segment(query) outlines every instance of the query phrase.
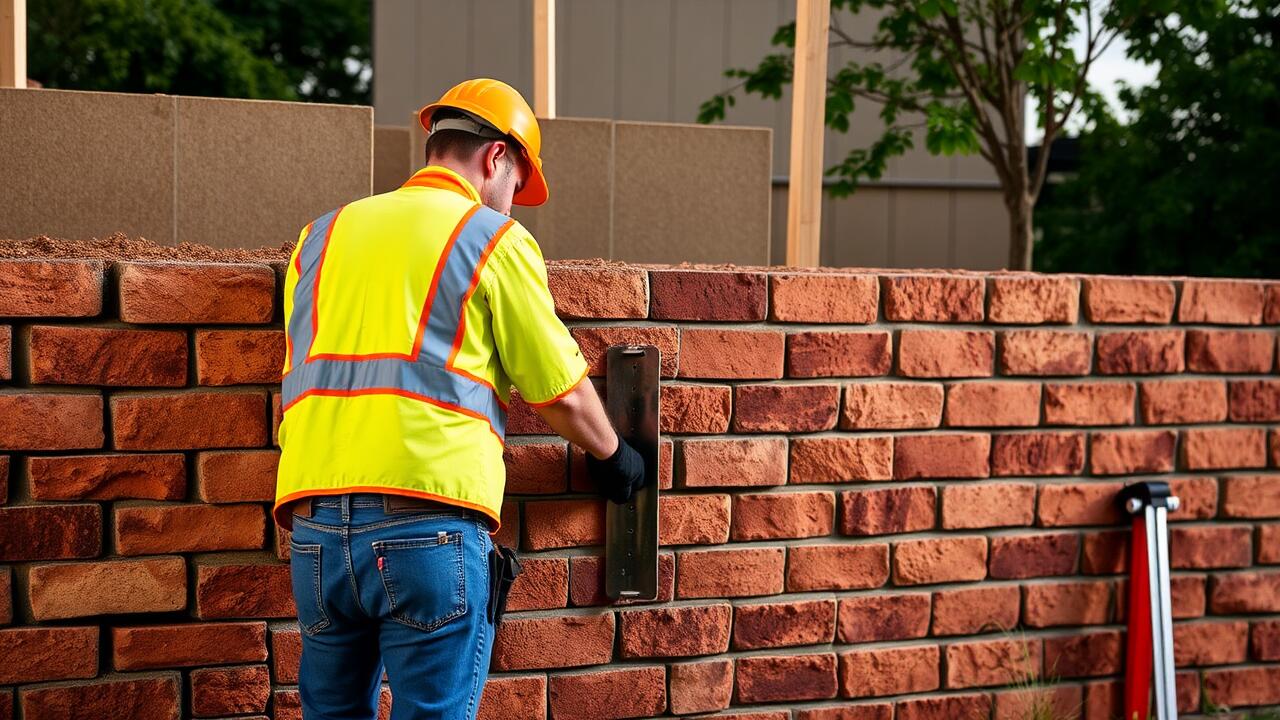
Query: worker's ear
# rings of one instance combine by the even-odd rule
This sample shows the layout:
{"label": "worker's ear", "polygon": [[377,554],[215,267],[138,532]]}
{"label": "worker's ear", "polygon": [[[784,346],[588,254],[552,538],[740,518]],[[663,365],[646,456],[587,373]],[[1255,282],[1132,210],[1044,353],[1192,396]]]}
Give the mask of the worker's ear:
{"label": "worker's ear", "polygon": [[509,149],[505,142],[498,141],[490,143],[487,148],[485,154],[485,179],[499,177],[501,174],[502,165],[507,161],[507,156]]}

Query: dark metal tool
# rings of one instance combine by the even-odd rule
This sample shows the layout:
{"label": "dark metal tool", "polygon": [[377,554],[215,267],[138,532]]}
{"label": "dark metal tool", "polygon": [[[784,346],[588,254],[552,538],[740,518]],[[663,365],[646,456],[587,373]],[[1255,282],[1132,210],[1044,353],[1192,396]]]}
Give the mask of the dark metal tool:
{"label": "dark metal tool", "polygon": [[658,486],[660,353],[656,347],[649,345],[615,345],[608,349],[606,404],[608,415],[622,437],[644,457],[648,483],[626,504],[607,503],[605,549],[606,555],[605,592],[613,599],[656,599],[658,591],[658,550],[659,490]]}

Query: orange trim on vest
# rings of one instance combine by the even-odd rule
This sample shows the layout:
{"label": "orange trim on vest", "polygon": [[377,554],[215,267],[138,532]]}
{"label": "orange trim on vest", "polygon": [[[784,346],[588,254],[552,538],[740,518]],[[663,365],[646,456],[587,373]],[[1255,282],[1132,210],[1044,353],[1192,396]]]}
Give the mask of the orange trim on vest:
{"label": "orange trim on vest", "polygon": [[276,501],[272,511],[273,516],[278,525],[292,531],[292,516],[281,513],[284,505],[304,497],[337,495],[347,493],[368,492],[376,492],[431,500],[480,512],[491,521],[490,535],[496,535],[501,527],[501,519],[483,506],[458,499],[416,490],[386,486],[371,486],[362,485],[339,488],[304,490],[289,494]]}
{"label": "orange trim on vest", "polygon": [[439,166],[428,166],[419,170],[400,187],[421,187],[447,190],[455,192],[476,202],[481,202],[480,196],[473,186],[464,178],[455,172]]}
{"label": "orange trim on vest", "polygon": [[561,400],[575,389],[588,377],[589,371],[589,366],[576,381],[570,387],[548,400],[540,402],[533,402],[525,401],[526,404],[532,407],[544,407],[555,403]]}
{"label": "orange trim on vest", "polygon": [[[497,388],[490,382],[474,375],[460,368],[455,367],[454,362],[460,350],[465,336],[466,320],[466,307],[479,284],[480,277],[489,257],[498,243],[505,234],[514,224],[516,220],[512,219],[506,222],[493,236],[484,249],[477,263],[467,290],[464,294],[460,306],[462,310],[450,353],[445,364],[445,369],[468,378],[490,389],[497,395]],[[506,404],[502,403],[499,396],[499,402],[506,410]]]}

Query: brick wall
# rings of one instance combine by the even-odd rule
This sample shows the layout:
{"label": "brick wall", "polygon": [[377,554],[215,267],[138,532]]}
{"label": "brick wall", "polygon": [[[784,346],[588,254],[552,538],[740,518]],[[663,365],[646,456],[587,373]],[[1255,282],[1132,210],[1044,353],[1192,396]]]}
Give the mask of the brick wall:
{"label": "brick wall", "polygon": [[[1209,702],[1234,707],[1280,705],[1280,379],[1275,372],[1280,283],[1013,275],[778,274],[567,264],[550,269],[558,306],[597,372],[604,347],[622,341],[655,343],[663,350],[664,484],[660,602],[610,606],[601,592],[602,504],[585,491],[581,459],[517,401],[511,412],[510,475],[502,541],[522,548],[526,566],[495,647],[483,718],[651,717],[709,712],[742,720],[906,720],[1021,717],[1038,697],[1088,720],[1117,714],[1123,640],[1125,526],[1112,499],[1133,478],[1166,478],[1182,498],[1171,536],[1179,695],[1184,713]],[[287,542],[270,523],[281,354],[279,267],[0,260],[0,688],[0,718],[131,717],[299,717],[296,687],[299,640],[288,582]],[[1026,689],[1027,672],[1054,679],[1048,690]]]}

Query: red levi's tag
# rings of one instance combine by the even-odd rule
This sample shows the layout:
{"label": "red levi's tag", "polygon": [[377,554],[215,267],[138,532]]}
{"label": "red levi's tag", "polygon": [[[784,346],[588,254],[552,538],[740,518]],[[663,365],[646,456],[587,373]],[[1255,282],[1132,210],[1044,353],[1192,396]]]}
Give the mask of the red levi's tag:
{"label": "red levi's tag", "polygon": [[379,557],[377,560],[377,566],[379,570],[382,570],[384,565],[384,557]]}

